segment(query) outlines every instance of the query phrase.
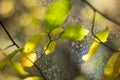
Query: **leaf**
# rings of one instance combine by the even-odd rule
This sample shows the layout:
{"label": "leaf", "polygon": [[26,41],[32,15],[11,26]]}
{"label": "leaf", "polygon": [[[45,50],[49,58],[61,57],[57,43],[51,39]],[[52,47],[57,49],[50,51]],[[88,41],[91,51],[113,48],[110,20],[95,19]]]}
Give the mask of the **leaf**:
{"label": "leaf", "polygon": [[63,30],[61,27],[57,27],[59,28],[55,28],[51,33],[51,37],[52,35],[53,37],[61,33]]}
{"label": "leaf", "polygon": [[16,71],[22,75],[28,75],[29,73],[25,71],[23,67],[20,62],[12,61],[10,61],[12,66]]}
{"label": "leaf", "polygon": [[23,52],[25,53],[29,53],[34,51],[37,46],[41,43],[44,38],[46,38],[47,34],[45,33],[39,33],[35,35],[34,35],[31,37],[29,39],[25,44]]}
{"label": "leaf", "polygon": [[4,65],[8,62],[21,50],[23,49],[17,49],[19,50],[15,50],[4,58],[0,63],[0,69],[3,69]]}
{"label": "leaf", "polygon": [[119,65],[120,59],[120,52],[116,52],[118,53],[113,54],[108,61],[104,69],[105,79],[106,80],[116,80],[120,72],[120,63]]}
{"label": "leaf", "polygon": [[[103,31],[96,34],[96,38],[97,36],[102,42],[106,42],[109,34],[109,28],[107,26],[106,29]],[[99,42],[97,39],[96,40]]]}
{"label": "leaf", "polygon": [[34,65],[34,63],[37,59],[36,53],[34,52],[32,52],[28,54],[21,53],[20,56],[20,61],[22,65],[22,66],[26,67],[30,67]]}
{"label": "leaf", "polygon": [[83,28],[78,24],[71,24],[73,25],[69,25],[60,35],[59,38],[62,38],[72,40],[79,41],[83,39],[88,33],[89,31]]}
{"label": "leaf", "polygon": [[57,27],[58,27],[63,24],[63,23],[68,15],[71,9],[71,4],[70,0],[57,0],[54,2],[49,6],[45,16],[46,27],[48,32],[49,32],[56,28]]}
{"label": "leaf", "polygon": [[47,55],[55,51],[56,45],[56,41],[51,41],[53,42],[47,41],[44,46],[45,54]]}
{"label": "leaf", "polygon": [[28,77],[22,80],[43,80],[41,78],[36,76],[31,76],[33,77]]}
{"label": "leaf", "polygon": [[85,62],[89,61],[89,60],[92,56],[96,54],[99,48],[99,44],[101,43],[95,41],[91,46],[88,53],[85,55],[83,55],[82,60],[87,61]]}
{"label": "leaf", "polygon": [[118,57],[119,55],[120,57],[120,52],[113,54],[107,62],[105,67],[104,70],[104,74],[107,75],[112,75],[114,70],[114,65]]}

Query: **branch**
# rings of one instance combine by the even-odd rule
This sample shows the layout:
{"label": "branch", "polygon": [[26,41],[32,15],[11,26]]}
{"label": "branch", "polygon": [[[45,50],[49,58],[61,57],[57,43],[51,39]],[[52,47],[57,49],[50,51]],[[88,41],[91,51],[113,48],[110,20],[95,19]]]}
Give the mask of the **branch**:
{"label": "branch", "polygon": [[44,80],[46,80],[46,78],[43,73],[40,67],[30,59],[26,56],[26,57],[37,69],[41,75]]}
{"label": "branch", "polygon": [[98,10],[86,0],[80,0],[85,3],[89,6],[95,11],[101,15],[105,18],[114,23],[120,26],[120,23],[117,21],[109,17],[103,13]]}
{"label": "branch", "polygon": [[17,44],[13,39],[5,27],[5,26],[0,18],[0,23],[2,27],[12,42],[13,44],[14,45],[18,48],[20,48]]}
{"label": "branch", "polygon": [[[14,45],[18,48],[20,48],[13,39],[5,27],[5,26],[0,18],[0,23],[2,27],[12,42],[13,44],[8,46],[8,47],[4,49],[6,49]],[[34,63],[30,60],[32,59],[30,59],[27,57],[26,57],[29,61],[33,63],[35,67],[36,67],[43,78],[45,80],[46,80],[45,76],[43,75],[42,71],[37,64]]]}
{"label": "branch", "polygon": [[95,34],[94,31],[94,27],[96,14],[96,10],[94,10],[93,18],[92,22],[92,26],[91,31],[93,36],[101,43],[106,47],[112,50],[112,51],[119,52],[120,52],[119,50],[114,49],[111,47],[102,42]]}
{"label": "branch", "polygon": [[41,55],[36,62],[38,62],[40,59],[41,61],[41,59],[45,54],[45,52],[48,48],[51,42],[55,40],[52,40],[50,34],[51,33],[46,33],[48,34],[49,41],[50,40],[45,50],[42,51]]}

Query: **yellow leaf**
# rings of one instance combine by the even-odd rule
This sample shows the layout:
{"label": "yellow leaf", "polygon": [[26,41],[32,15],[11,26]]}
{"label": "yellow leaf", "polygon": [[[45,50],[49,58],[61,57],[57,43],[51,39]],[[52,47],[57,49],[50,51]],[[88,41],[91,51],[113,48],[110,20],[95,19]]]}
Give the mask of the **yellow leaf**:
{"label": "yellow leaf", "polygon": [[57,27],[59,28],[55,28],[51,33],[51,37],[52,35],[53,37],[61,33],[63,30],[61,27]]}
{"label": "yellow leaf", "polygon": [[32,52],[28,54],[21,53],[20,58],[20,59],[22,66],[26,67],[30,67],[34,65],[33,63],[37,60],[37,58],[36,53]]}
{"label": "yellow leaf", "polygon": [[107,75],[112,75],[114,70],[114,65],[117,59],[120,55],[120,52],[113,54],[110,58],[106,64],[105,68],[104,69],[104,74]]}
{"label": "yellow leaf", "polygon": [[51,41],[53,42],[47,41],[44,46],[45,54],[47,55],[52,53],[53,52],[54,52],[56,45],[56,41]]}
{"label": "yellow leaf", "polygon": [[[109,34],[109,28],[107,26],[106,29],[103,31],[96,34],[96,35],[102,42],[106,42]],[[100,42],[99,41],[99,40],[96,39],[96,41]]]}
{"label": "yellow leaf", "polygon": [[83,55],[82,60],[87,61],[85,62],[89,61],[90,58],[98,51],[99,47],[99,45],[100,43],[95,41],[91,46],[88,53],[85,55]]}
{"label": "yellow leaf", "polygon": [[36,76],[31,76],[33,77],[28,77],[22,80],[43,80],[41,78]]}
{"label": "yellow leaf", "polygon": [[34,51],[35,49],[42,41],[47,35],[46,33],[40,33],[35,35],[34,35],[31,37],[30,38],[25,44],[23,52],[25,53],[29,53]]}
{"label": "yellow leaf", "polygon": [[22,75],[28,75],[29,73],[25,71],[23,67],[20,62],[13,61],[11,61],[10,60],[11,64],[16,71]]}

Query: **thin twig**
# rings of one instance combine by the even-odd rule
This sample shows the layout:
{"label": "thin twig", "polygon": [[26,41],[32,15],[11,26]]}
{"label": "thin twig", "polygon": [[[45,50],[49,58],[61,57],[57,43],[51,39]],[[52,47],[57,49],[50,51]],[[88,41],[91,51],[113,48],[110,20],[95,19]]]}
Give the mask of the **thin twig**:
{"label": "thin twig", "polygon": [[19,44],[16,44],[16,43],[11,36],[5,27],[5,26],[2,20],[0,18],[0,23],[2,27],[12,42],[14,46],[15,45],[17,48],[21,48],[17,45]]}
{"label": "thin twig", "polygon": [[96,14],[96,10],[94,8],[93,12],[94,11],[92,23],[92,26],[91,31],[93,36],[101,43],[106,47],[112,50],[113,51],[119,52],[119,50],[114,49],[111,47],[102,42],[95,34],[94,31],[95,20]]}
{"label": "thin twig", "polygon": [[98,10],[86,0],[80,0],[90,6],[92,9],[107,19],[112,22],[120,26],[120,23],[117,21],[109,17],[100,11]]}
{"label": "thin twig", "polygon": [[[1,19],[0,22],[0,23],[2,27],[12,42],[14,44],[7,47],[7,48],[12,47],[10,46],[16,45],[17,48],[20,48],[13,39],[5,27],[5,26],[2,21]],[[36,67],[43,78],[45,80],[46,80],[45,76],[43,75],[42,71],[39,67],[38,65],[33,62],[27,57],[26,58],[31,62],[32,62],[35,67]]]}
{"label": "thin twig", "polygon": [[4,50],[5,50],[15,45],[13,44],[11,45],[10,45],[3,49]]}
{"label": "thin twig", "polygon": [[50,33],[48,33],[49,42],[45,50],[43,50],[40,57],[36,62],[40,60],[41,60],[41,59],[45,54],[45,52],[48,48],[50,44],[53,40],[51,38]]}
{"label": "thin twig", "polygon": [[47,80],[42,71],[40,67],[35,63],[33,63],[33,61],[26,56],[25,56],[37,69],[41,75],[44,80]]}

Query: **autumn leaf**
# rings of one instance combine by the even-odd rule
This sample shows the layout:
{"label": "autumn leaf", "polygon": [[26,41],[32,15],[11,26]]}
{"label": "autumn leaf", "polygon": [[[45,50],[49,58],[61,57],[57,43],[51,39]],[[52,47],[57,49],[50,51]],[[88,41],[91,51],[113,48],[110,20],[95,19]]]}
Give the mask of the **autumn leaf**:
{"label": "autumn leaf", "polygon": [[29,38],[29,40],[25,43],[23,52],[25,53],[29,53],[33,52],[36,48],[42,41],[43,39],[47,37],[47,34],[45,33],[39,33],[35,35],[33,35],[33,36]]}
{"label": "autumn leaf", "polygon": [[91,46],[87,54],[85,55],[83,55],[82,60],[87,61],[85,62],[89,61],[90,58],[94,55],[95,55],[99,48],[100,43],[95,41]]}
{"label": "autumn leaf", "polygon": [[37,59],[36,53],[34,52],[32,52],[27,54],[21,53],[20,56],[20,61],[22,65],[22,66],[26,67],[30,67],[34,65],[34,63]]}
{"label": "autumn leaf", "polygon": [[53,53],[56,47],[56,41],[51,41],[53,42],[47,41],[44,46],[45,54],[47,55],[52,53],[52,51]]}

